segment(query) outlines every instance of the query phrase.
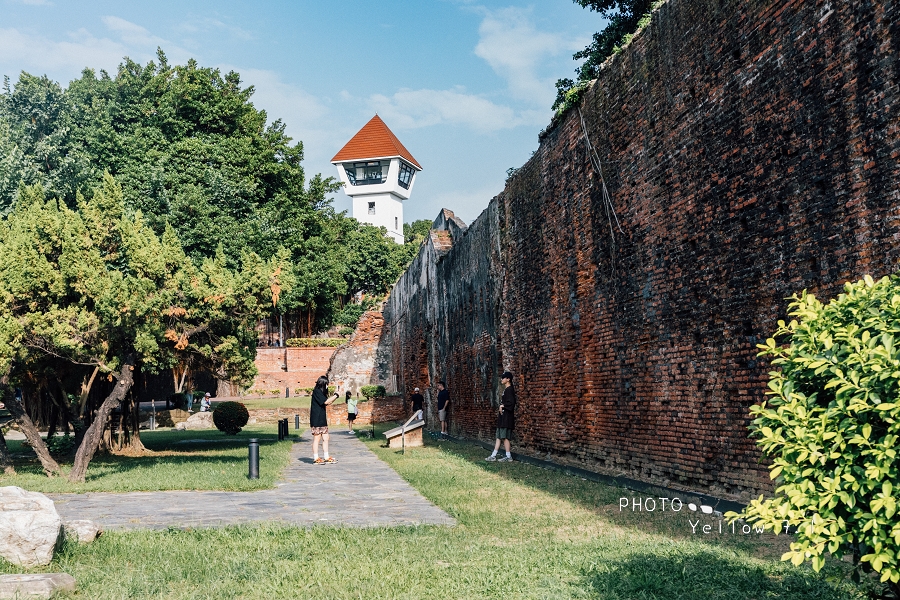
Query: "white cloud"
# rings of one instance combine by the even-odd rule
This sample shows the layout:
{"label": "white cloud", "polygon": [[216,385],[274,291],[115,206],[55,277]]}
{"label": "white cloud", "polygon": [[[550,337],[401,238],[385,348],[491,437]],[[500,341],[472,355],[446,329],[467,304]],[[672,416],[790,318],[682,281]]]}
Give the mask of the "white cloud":
{"label": "white cloud", "polygon": [[256,90],[251,100],[257,108],[265,109],[270,121],[281,119],[293,129],[304,128],[320,124],[330,110],[321,100],[297,86],[283,82],[274,71],[228,66],[223,66],[219,68],[224,72],[233,70],[239,73],[245,85],[253,85]]}
{"label": "white cloud", "polygon": [[507,81],[510,91],[515,97],[540,106],[550,105],[555,95],[554,78],[543,78],[538,75],[547,59],[582,48],[584,44],[582,40],[574,40],[560,33],[550,33],[537,30],[531,19],[531,10],[514,7],[492,11],[481,9],[485,16],[479,28],[480,39],[475,48],[475,54],[486,61],[493,70]]}
{"label": "white cloud", "polygon": [[121,42],[136,55],[131,57],[137,60],[146,60],[155,55],[156,48],[162,48],[170,60],[179,63],[185,62],[192,54],[170,41],[155,35],[142,26],[118,17],[109,15],[100,18],[109,30],[117,34]]}
{"label": "white cloud", "polygon": [[16,71],[27,70],[58,75],[61,71],[69,77],[74,77],[85,67],[114,71],[122,57],[127,53],[125,46],[107,38],[97,38],[84,29],[69,33],[69,41],[52,40],[42,36],[11,28],[0,30],[0,56],[5,65],[16,64]]}
{"label": "white cloud", "polygon": [[434,90],[424,89],[416,90],[402,89],[389,97],[384,95],[372,95],[369,100],[374,109],[394,126],[400,129],[411,129],[443,124],[464,125],[480,132],[488,132],[517,127],[529,121],[532,115],[518,113],[508,106],[500,105],[480,96],[465,93],[461,88],[451,90]]}
{"label": "white cloud", "polygon": [[215,18],[207,17],[201,18],[193,18],[186,21],[177,26],[177,30],[191,34],[195,34],[200,32],[221,31],[226,31],[235,37],[245,41],[255,39],[253,33],[240,27],[227,23]]}
{"label": "white cloud", "polygon": [[85,28],[68,32],[65,39],[51,39],[39,34],[14,28],[0,29],[0,68],[8,69],[14,65],[15,72],[4,71],[8,75],[13,76],[20,70],[32,71],[41,74],[47,74],[65,83],[74,78],[86,67],[97,70],[104,69],[114,74],[125,55],[143,63],[155,57],[157,47],[162,47],[173,62],[184,62],[190,56],[188,52],[168,41],[149,32],[146,28],[118,17],[106,16],[101,19],[113,36],[97,36]]}

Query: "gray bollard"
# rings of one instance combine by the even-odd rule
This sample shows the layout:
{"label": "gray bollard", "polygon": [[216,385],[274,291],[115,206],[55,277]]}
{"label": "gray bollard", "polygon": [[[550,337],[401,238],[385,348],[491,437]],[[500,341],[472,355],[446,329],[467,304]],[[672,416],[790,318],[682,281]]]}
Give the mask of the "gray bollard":
{"label": "gray bollard", "polygon": [[259,479],[259,443],[257,438],[251,438],[249,441],[249,479]]}
{"label": "gray bollard", "polygon": [[300,416],[299,414],[295,414],[295,430],[299,430],[300,428]]}

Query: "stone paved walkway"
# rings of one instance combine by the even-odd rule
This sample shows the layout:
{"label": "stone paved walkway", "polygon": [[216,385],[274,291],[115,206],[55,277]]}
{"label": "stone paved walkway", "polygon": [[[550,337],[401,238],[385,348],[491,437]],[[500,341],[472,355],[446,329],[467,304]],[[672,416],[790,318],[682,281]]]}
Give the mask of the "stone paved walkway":
{"label": "stone paved walkway", "polygon": [[310,437],[308,430],[292,448],[290,463],[276,489],[253,492],[194,491],[64,494],[50,494],[62,519],[89,519],[99,523],[106,529],[213,527],[252,522],[269,521],[306,526],[318,524],[365,527],[429,524],[455,525],[455,520],[422,496],[394,471],[379,459],[359,440],[341,431],[332,432],[330,450],[340,462],[329,465],[314,465],[310,457]]}

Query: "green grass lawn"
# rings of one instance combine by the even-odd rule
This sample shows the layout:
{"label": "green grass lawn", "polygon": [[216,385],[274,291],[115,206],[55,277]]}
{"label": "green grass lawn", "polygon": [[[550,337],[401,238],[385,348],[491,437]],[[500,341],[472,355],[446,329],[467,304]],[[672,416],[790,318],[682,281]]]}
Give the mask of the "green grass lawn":
{"label": "green grass lawn", "polygon": [[[821,575],[778,561],[785,538],[693,534],[685,514],[620,512],[618,499],[633,493],[522,463],[484,463],[485,451],[474,445],[429,441],[426,447],[407,450],[406,455],[381,447],[378,438],[365,443],[424,495],[457,519],[459,525],[360,529],[324,526],[304,529],[276,524],[203,530],[108,532],[91,545],[67,545],[45,572],[64,571],[76,577],[82,598],[255,599],[295,598],[476,599],[483,598],[693,600],[797,599],[821,600],[862,598],[844,580],[840,564],[829,564]],[[0,561],[0,572],[11,573],[17,569]]]}
{"label": "green grass lawn", "polygon": [[[288,462],[291,443],[277,441],[277,425],[249,426],[236,436],[228,436],[217,430],[200,430],[186,431],[162,430],[141,432],[141,440],[152,453],[139,457],[98,455],[91,461],[84,484],[73,484],[62,478],[46,478],[33,452],[30,458],[13,460],[17,473],[14,477],[0,474],[0,486],[14,485],[29,490],[50,493],[112,491],[116,492],[172,490],[223,490],[244,491],[272,488]],[[260,439],[260,479],[248,480],[248,440],[253,437]],[[23,450],[20,442],[9,440],[7,445],[13,454]],[[64,473],[68,473],[71,464],[61,464]]]}

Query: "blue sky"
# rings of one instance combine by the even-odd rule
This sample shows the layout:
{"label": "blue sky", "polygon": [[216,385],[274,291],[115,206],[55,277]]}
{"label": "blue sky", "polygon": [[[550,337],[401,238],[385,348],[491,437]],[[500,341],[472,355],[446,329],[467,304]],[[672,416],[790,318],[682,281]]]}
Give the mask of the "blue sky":
{"label": "blue sky", "polygon": [[[502,189],[508,167],[520,167],[537,147],[537,134],[550,120],[555,80],[574,75],[573,53],[586,45],[603,24],[601,18],[568,0],[545,0],[538,3],[447,0],[365,2],[347,1],[239,2],[235,1],[65,2],[58,0],[0,0],[0,73],[16,79],[20,71],[45,74],[65,85],[85,67],[114,71],[124,55],[143,63],[153,58],[157,46],[163,47],[171,63],[182,63],[192,56],[202,65],[237,70],[247,84],[255,85],[254,105],[267,111],[270,119],[282,118],[291,137],[304,142],[307,173],[336,174],[329,158],[377,112],[424,167],[405,206],[405,220],[433,219],[441,208],[449,208],[469,224]],[[342,192],[335,195],[335,207],[350,211],[350,202]]]}

